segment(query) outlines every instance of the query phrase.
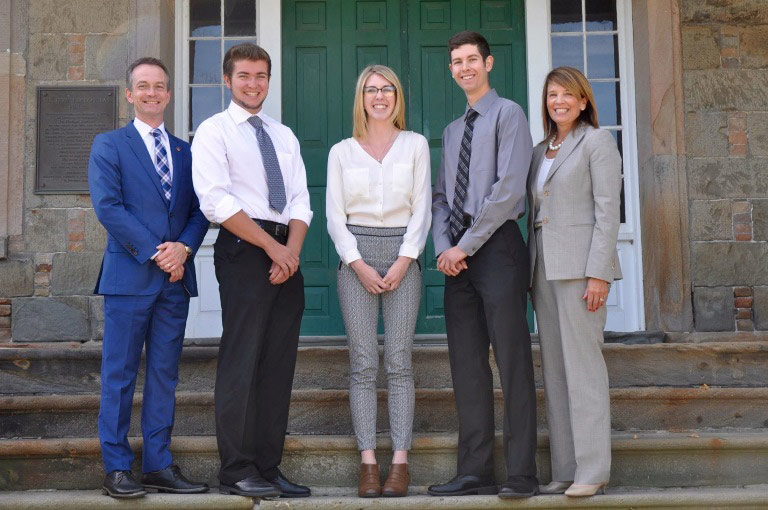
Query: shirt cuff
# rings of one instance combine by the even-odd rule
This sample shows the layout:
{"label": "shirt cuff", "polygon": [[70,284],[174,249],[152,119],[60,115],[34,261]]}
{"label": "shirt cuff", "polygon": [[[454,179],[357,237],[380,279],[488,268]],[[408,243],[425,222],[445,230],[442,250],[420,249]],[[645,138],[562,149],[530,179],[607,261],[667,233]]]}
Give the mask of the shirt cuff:
{"label": "shirt cuff", "polygon": [[158,250],[149,258],[154,261],[156,257],[160,254],[160,250]]}
{"label": "shirt cuff", "polygon": [[362,259],[360,252],[356,249],[352,249],[345,252],[342,257],[343,262],[347,265],[357,260]]}
{"label": "shirt cuff", "polygon": [[208,219],[220,224],[230,218],[239,211],[243,209],[232,195],[226,195],[215,205],[214,212],[214,217]]}
{"label": "shirt cuff", "polygon": [[403,243],[400,247],[399,251],[398,256],[403,256],[408,257],[413,259],[417,259],[419,255],[420,250],[417,246]]}
{"label": "shirt cuff", "polygon": [[298,205],[290,207],[289,218],[292,220],[298,220],[303,221],[309,228],[313,216],[313,212],[306,207]]}

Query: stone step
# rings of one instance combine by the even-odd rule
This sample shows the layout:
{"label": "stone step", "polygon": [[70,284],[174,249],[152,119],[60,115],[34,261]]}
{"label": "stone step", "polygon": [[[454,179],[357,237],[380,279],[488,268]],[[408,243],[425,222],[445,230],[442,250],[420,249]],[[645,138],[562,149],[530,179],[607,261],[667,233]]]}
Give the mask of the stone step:
{"label": "stone step", "polygon": [[[657,432],[613,434],[611,485],[616,486],[669,487],[760,484],[768,480],[768,433],[761,431],[748,431],[681,433]],[[103,477],[98,440],[94,438],[79,439],[0,440],[0,490],[67,489],[91,489],[99,487]],[[313,486],[356,487],[359,456],[354,439],[350,436],[299,436],[287,436],[281,469],[294,480]],[[415,437],[409,459],[413,485],[426,485],[447,480],[455,475],[456,449],[456,436],[452,434],[420,434]],[[216,485],[218,459],[215,436],[174,437],[171,447],[175,460],[188,476]],[[548,440],[545,434],[540,434],[538,444],[539,479],[544,483],[550,479]],[[496,478],[504,479],[503,457],[500,452],[501,436],[496,436]],[[392,448],[388,438],[381,436],[378,441],[381,465],[387,466],[390,460],[384,453]],[[141,439],[135,438],[130,441],[136,453],[140,453]],[[141,464],[137,461],[132,468],[138,472]]]}
{"label": "stone step", "polygon": [[713,508],[733,510],[751,510],[768,507],[768,486],[647,489],[610,487],[604,495],[591,498],[579,499],[562,496],[540,496],[519,501],[500,500],[497,496],[426,497],[424,487],[412,487],[407,498],[359,499],[352,488],[329,489],[313,487],[313,497],[293,500],[288,499],[260,500],[255,507],[253,499],[236,496],[222,496],[217,494],[189,495],[150,494],[143,498],[126,502],[107,498],[97,491],[6,492],[0,500],[0,510],[91,510],[128,507],[143,510],[172,510],[179,509],[202,510],[252,509],[265,510],[362,510],[366,509],[387,510],[436,510],[451,509],[455,510],[516,509],[602,509],[606,510],[647,509],[692,509]]}
{"label": "stone step", "polygon": [[[612,387],[667,386],[689,387],[703,384],[725,387],[768,387],[768,342],[761,342],[661,343],[641,345],[607,344],[603,347]],[[91,393],[98,391],[101,354],[97,344],[70,344],[53,347],[0,347],[0,394],[58,394]],[[300,347],[294,384],[294,389],[346,389],[348,382],[348,353],[345,347],[309,347]],[[178,391],[212,391],[215,379],[217,347],[190,346],[183,349]],[[413,353],[413,371],[417,388],[451,388],[451,382],[447,347],[443,345],[417,346]],[[537,385],[541,386],[539,347],[534,345],[534,366]],[[384,373],[379,373],[379,387],[386,387]],[[140,374],[139,389],[143,382]]]}
{"label": "stone step", "polygon": [[[640,388],[615,388],[611,390],[612,427],[616,430],[682,430],[768,427],[768,388],[703,388],[645,387]],[[97,419],[99,407],[99,395],[74,395],[10,396],[0,397],[0,439],[17,438],[95,437],[97,433]],[[291,434],[353,434],[349,408],[347,390],[300,390],[293,390],[288,429]],[[416,390],[414,430],[418,432],[454,432],[458,430],[453,393],[451,389],[420,389]],[[180,392],[177,396],[175,435],[215,435],[212,392]],[[385,390],[379,390],[378,431],[389,430]],[[130,434],[139,437],[141,394],[136,394],[134,401],[133,420]],[[539,427],[546,428],[546,409],[543,389],[537,391]],[[496,427],[501,430],[503,405],[501,390],[495,390]]]}

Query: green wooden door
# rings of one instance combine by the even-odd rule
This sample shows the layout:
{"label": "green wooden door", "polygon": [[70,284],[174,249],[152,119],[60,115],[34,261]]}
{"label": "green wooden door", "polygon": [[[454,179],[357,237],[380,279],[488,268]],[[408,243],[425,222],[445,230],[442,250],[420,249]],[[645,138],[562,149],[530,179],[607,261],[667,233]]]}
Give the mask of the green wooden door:
{"label": "green wooden door", "polygon": [[[496,63],[491,74],[491,83],[502,96],[515,100],[525,109],[527,104],[523,0],[282,0],[282,36],[283,122],[294,130],[300,142],[306,167],[314,217],[302,255],[302,269],[305,279],[306,307],[302,325],[302,335],[344,335],[344,330],[336,293],[336,272],[339,260],[326,230],[324,197],[325,193],[327,154],[333,144],[351,135],[354,88],[357,76],[362,68],[373,63],[383,63],[393,68],[402,80],[406,95],[408,129],[424,134],[429,140],[434,181],[440,160],[441,137],[444,127],[464,111],[464,94],[453,81],[448,70],[447,41],[452,34],[465,29],[478,30],[489,39]],[[443,275],[436,270],[433,245],[430,238],[421,260],[424,271],[424,290],[416,333],[444,333],[443,300]]]}

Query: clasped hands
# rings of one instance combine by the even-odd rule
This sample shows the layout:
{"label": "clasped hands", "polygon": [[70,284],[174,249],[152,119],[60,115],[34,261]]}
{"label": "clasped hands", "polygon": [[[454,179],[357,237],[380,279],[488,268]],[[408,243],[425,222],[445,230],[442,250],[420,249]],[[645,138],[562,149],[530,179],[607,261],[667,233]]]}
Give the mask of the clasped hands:
{"label": "clasped hands", "polygon": [[271,284],[276,285],[282,284],[289,278],[295,274],[299,267],[299,254],[292,251],[292,249],[275,241],[265,250],[267,254],[273,262],[269,271],[269,280]]}
{"label": "clasped hands", "polygon": [[169,282],[173,283],[182,279],[184,272],[184,264],[187,258],[187,252],[184,244],[179,242],[165,242],[155,247],[159,252],[154,260],[160,269],[170,274]]}
{"label": "clasped hands", "polygon": [[456,276],[463,270],[467,269],[467,264],[466,259],[468,255],[462,249],[457,246],[455,246],[440,253],[437,259],[437,269],[447,276]]}
{"label": "clasped hands", "polygon": [[349,264],[366,290],[373,294],[379,294],[389,291],[394,291],[398,287],[405,275],[410,264],[414,259],[404,256],[399,256],[389,269],[384,277],[381,277],[377,271],[366,263],[361,259],[357,259]]}

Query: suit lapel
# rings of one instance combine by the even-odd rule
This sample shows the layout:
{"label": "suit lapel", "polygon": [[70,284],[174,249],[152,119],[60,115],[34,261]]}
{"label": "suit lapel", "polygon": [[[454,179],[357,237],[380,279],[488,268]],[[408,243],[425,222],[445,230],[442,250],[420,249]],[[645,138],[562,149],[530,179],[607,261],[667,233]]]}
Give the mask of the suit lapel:
{"label": "suit lapel", "polygon": [[171,211],[173,209],[178,193],[181,187],[182,180],[184,179],[184,173],[182,170],[182,149],[178,139],[169,134],[169,143],[173,165],[173,174],[171,194],[170,207]]}
{"label": "suit lapel", "polygon": [[125,127],[126,140],[149,177],[160,197],[165,203],[165,197],[161,185],[160,178],[144,142],[132,122]]}
{"label": "suit lapel", "polygon": [[567,136],[564,142],[551,166],[548,176],[545,181],[546,183],[551,179],[553,175],[560,167],[577,146],[584,136],[586,129],[582,126],[576,126]]}

